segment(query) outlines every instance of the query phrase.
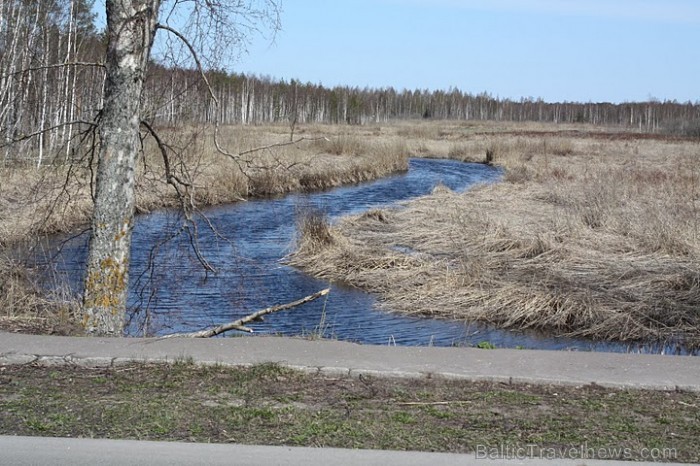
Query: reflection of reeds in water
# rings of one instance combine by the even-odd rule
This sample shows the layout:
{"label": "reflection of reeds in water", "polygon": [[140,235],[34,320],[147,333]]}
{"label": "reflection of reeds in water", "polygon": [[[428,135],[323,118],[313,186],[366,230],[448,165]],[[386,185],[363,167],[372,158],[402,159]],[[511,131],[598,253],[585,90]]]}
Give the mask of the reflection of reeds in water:
{"label": "reflection of reeds in water", "polygon": [[457,194],[441,188],[399,210],[344,219],[330,231],[334,241],[321,248],[305,248],[304,240],[291,262],[320,277],[342,281],[379,293],[387,309],[415,315],[485,321],[509,328],[539,328],[556,334],[614,340],[677,340],[691,347],[700,347],[700,246],[698,234],[699,171],[697,145],[682,143],[600,141],[594,138],[544,143],[539,137],[502,136],[496,143],[495,162],[506,168],[504,182]]}

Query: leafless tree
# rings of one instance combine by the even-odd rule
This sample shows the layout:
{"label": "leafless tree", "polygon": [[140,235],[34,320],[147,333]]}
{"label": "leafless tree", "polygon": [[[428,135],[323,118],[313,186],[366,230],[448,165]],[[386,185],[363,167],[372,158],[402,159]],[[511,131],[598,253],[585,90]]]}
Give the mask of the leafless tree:
{"label": "leafless tree", "polygon": [[[233,47],[240,46],[260,22],[271,22],[276,29],[279,19],[279,6],[274,0],[106,0],[107,35],[106,74],[104,105],[98,125],[100,140],[91,234],[87,265],[83,306],[83,323],[88,333],[103,335],[120,335],[123,331],[127,300],[131,237],[134,218],[134,174],[140,149],[139,134],[142,121],[142,94],[155,37],[158,31],[173,36],[184,48],[206,82],[206,63],[219,63]],[[178,183],[186,187],[186,183],[169,178],[169,182],[177,188]],[[165,53],[174,53],[167,37]],[[150,132],[155,135],[154,128],[147,126]]]}
{"label": "leafless tree", "polygon": [[43,164],[47,153],[56,154],[59,148],[64,148],[67,155],[72,149],[71,143],[84,120],[91,120],[99,103],[96,99],[104,74],[101,65],[90,51],[99,49],[99,37],[94,28],[91,0],[46,0],[29,2],[20,0],[0,0],[0,134],[3,146],[3,161],[7,161],[10,156],[28,161],[32,158],[38,167]]}

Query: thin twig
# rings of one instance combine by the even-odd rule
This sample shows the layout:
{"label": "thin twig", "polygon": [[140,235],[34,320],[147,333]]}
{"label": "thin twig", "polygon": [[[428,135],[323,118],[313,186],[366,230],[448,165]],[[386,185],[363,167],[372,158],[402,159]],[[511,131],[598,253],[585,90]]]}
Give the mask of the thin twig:
{"label": "thin twig", "polygon": [[30,72],[56,68],[60,68],[74,66],[92,67],[105,68],[105,64],[101,63],[91,62],[69,62],[67,63],[61,63],[27,68],[14,72],[6,74],[0,76],[0,79],[5,79],[12,76],[15,76]]}
{"label": "thin twig", "polygon": [[[168,147],[163,141],[153,127],[146,121],[141,121],[141,123],[152,136],[155,140],[163,159],[165,169],[166,181],[169,184],[175,189],[186,222],[182,228],[187,231],[191,245],[200,264],[208,271],[216,273],[216,269],[209,263],[201,252],[198,245],[198,228],[196,222],[192,217],[191,213],[196,210],[194,199],[191,188],[192,184],[182,180],[172,172],[168,154]],[[182,187],[185,193],[180,189]]]}
{"label": "thin twig", "polygon": [[161,29],[166,31],[174,35],[182,41],[188,48],[190,52],[200,74],[207,87],[209,94],[214,101],[217,107],[219,102],[209,82],[203,67],[195,50],[186,37],[181,33],[175,29],[161,23],[156,24],[156,29]]}
{"label": "thin twig", "polygon": [[96,123],[84,120],[76,120],[72,121],[66,122],[28,134],[23,135],[17,138],[11,139],[6,143],[0,145],[0,148],[3,148],[12,144],[30,139],[39,135],[65,126],[76,125],[87,125],[93,128],[97,127]]}
{"label": "thin twig", "polygon": [[303,141],[309,141],[324,140],[328,141],[328,137],[312,137],[314,138],[307,137],[303,137],[296,140],[281,143],[277,143],[265,146],[250,149],[239,153],[238,156],[242,156],[257,152],[274,148],[281,147],[298,144]]}
{"label": "thin twig", "polygon": [[142,119],[141,123],[152,136],[155,140],[163,159],[166,177],[166,182],[174,187],[179,196],[181,194],[179,189],[178,184],[188,188],[192,185],[182,180],[174,174],[173,174],[167,152],[168,147],[160,137],[153,127],[146,121]]}

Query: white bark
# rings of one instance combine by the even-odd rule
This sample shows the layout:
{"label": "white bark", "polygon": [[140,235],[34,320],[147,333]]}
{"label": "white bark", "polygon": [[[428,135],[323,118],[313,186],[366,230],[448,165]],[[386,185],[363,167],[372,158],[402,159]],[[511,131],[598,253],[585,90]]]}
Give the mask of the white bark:
{"label": "white bark", "polygon": [[160,0],[107,0],[107,23],[109,39],[107,54],[107,67],[103,113],[99,126],[101,142],[99,153],[92,229],[85,281],[83,325],[88,333],[103,335],[122,335],[128,292],[128,272],[134,211],[134,174],[139,146],[140,102],[159,8]]}

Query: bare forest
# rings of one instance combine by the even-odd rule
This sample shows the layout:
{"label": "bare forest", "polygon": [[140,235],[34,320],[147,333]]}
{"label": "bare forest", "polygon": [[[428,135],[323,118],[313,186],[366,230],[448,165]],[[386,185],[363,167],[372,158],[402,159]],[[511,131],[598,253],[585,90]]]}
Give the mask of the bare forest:
{"label": "bare forest", "polygon": [[[145,119],[155,126],[195,125],[216,122],[222,125],[281,124],[376,124],[401,119],[421,119],[520,122],[585,123],[628,127],[651,132],[667,132],[687,136],[698,136],[700,131],[700,105],[691,102],[659,101],[615,104],[607,103],[546,102],[531,97],[518,100],[500,99],[483,92],[471,93],[456,89],[434,91],[385,88],[375,89],[347,87],[326,88],[318,84],[210,70],[207,75],[211,90],[202,79],[196,66],[154,54],[148,69],[142,104]],[[16,162],[40,165],[49,157],[70,158],[72,150],[80,145],[79,136],[95,119],[102,107],[107,39],[104,32],[96,28],[91,0],[46,0],[39,2],[4,0],[0,2],[0,136],[3,140],[2,163]]]}

